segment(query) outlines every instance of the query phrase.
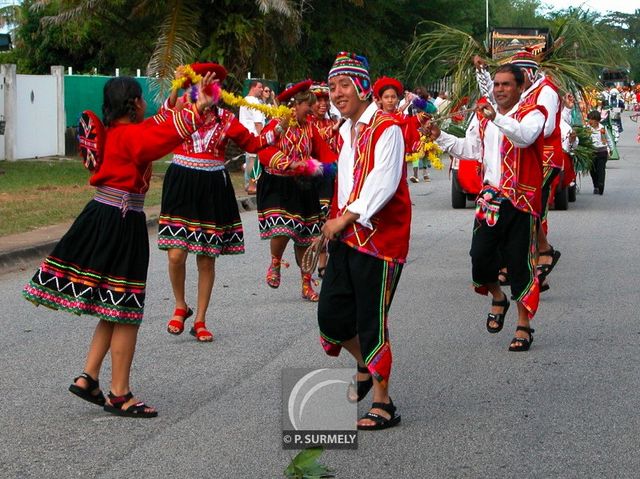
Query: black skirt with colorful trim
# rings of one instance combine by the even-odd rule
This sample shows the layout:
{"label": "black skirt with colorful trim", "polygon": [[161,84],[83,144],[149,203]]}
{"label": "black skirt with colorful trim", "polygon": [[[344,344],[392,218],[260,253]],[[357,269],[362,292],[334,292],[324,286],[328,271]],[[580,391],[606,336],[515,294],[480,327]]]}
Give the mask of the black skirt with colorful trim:
{"label": "black skirt with colorful trim", "polygon": [[279,176],[263,171],[257,183],[257,202],[260,238],[265,239],[280,236],[286,236],[293,240],[295,245],[304,246],[311,244],[312,240],[320,234],[320,205],[317,179],[313,178],[289,176]]}
{"label": "black skirt with colorful trim", "polygon": [[25,298],[36,304],[77,314],[86,314],[117,323],[139,325],[143,317],[146,281],[149,258],[149,244],[145,213],[140,211],[127,211],[125,217],[119,208],[92,200],[87,205],[23,290]]}
{"label": "black skirt with colorful trim", "polygon": [[215,257],[221,255],[244,254],[244,234],[234,190],[230,177],[226,169],[208,171],[185,167],[174,163],[169,166],[164,178],[161,210],[158,229],[158,247],[163,250],[178,248],[194,254]]}

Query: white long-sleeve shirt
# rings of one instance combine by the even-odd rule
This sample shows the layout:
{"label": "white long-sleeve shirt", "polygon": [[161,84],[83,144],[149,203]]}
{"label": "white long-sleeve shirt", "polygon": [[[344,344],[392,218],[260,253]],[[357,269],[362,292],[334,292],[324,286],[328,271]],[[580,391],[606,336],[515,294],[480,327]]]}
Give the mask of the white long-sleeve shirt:
{"label": "white long-sleeve shirt", "polygon": [[[556,116],[562,105],[562,101],[557,93],[546,84],[541,90],[537,100],[537,104],[545,107],[547,111],[547,119],[545,124],[544,133],[545,138],[549,137],[553,132],[556,126]],[[476,70],[476,78],[480,87],[481,93],[483,96],[487,97],[490,102],[495,105],[495,101],[493,95],[493,80],[487,70],[484,69],[480,71]],[[523,101],[534,89],[538,87],[545,78],[544,74],[540,73],[540,77],[527,90],[522,93],[520,101]]]}
{"label": "white long-sleeve shirt", "polygon": [[543,130],[545,123],[545,118],[543,113],[537,110],[532,110],[519,123],[513,116],[519,105],[515,105],[506,115],[498,113],[493,121],[489,121],[486,126],[483,145],[479,135],[479,121],[475,114],[467,130],[465,138],[458,138],[443,131],[436,141],[441,148],[454,156],[467,159],[475,159],[482,162],[484,167],[484,182],[498,188],[501,186],[502,166],[501,146],[504,136],[508,137],[515,146],[523,148],[532,145]]}
{"label": "white long-sleeve shirt", "polygon": [[560,124],[562,143],[562,147],[565,152],[569,153],[578,146],[579,142],[577,136],[573,142],[571,142],[570,137],[573,130],[570,124],[563,119],[562,118]]}
{"label": "white long-sleeve shirt", "polygon": [[[347,210],[359,216],[357,222],[368,228],[372,228],[371,218],[386,205],[396,192],[405,166],[404,159],[404,142],[400,126],[394,125],[385,129],[377,141],[374,151],[374,165],[365,180],[358,198],[347,206]],[[353,188],[354,182],[355,144],[352,144],[351,129],[353,120],[347,119],[339,130],[343,143],[338,160],[338,208],[342,209],[347,203]],[[377,110],[376,104],[372,102],[356,122],[356,127],[359,131],[371,122],[373,116]]]}

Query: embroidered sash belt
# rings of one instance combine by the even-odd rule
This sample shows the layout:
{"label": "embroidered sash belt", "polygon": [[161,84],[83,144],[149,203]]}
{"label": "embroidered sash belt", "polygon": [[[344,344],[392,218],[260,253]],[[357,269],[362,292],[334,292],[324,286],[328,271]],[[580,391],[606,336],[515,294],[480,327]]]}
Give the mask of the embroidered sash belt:
{"label": "embroidered sash belt", "polygon": [[116,207],[120,209],[124,218],[128,210],[142,212],[144,206],[145,194],[136,194],[105,186],[101,186],[96,189],[94,200],[104,204]]}
{"label": "embroidered sash belt", "polygon": [[178,165],[188,168],[205,171],[219,171],[225,169],[225,161],[218,159],[211,159],[191,157],[183,155],[174,155],[172,162]]}

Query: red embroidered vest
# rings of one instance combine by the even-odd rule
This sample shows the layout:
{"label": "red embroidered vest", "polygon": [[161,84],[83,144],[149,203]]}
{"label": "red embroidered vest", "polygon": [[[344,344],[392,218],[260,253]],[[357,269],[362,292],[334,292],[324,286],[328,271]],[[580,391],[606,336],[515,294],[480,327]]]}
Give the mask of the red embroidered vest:
{"label": "red embroidered vest", "polygon": [[[528,147],[524,148],[516,147],[504,134],[500,149],[502,174],[501,172],[500,191],[517,209],[539,217],[542,210],[541,191],[543,179],[543,159],[544,135],[542,131],[535,142]],[[546,109],[542,106],[531,103],[522,103],[512,117],[520,122],[527,114],[534,110],[542,112],[546,116]],[[489,120],[483,117],[479,121],[479,130],[480,138],[484,141],[485,130]]]}
{"label": "red embroidered vest", "polygon": [[[396,191],[390,200],[371,218],[372,230],[357,222],[345,229],[342,234],[340,240],[354,249],[387,261],[402,263],[406,262],[409,244],[411,216],[411,204],[408,187],[406,180],[406,171],[404,160],[402,164],[403,173]],[[368,175],[375,165],[375,147],[382,133],[389,127],[398,124],[392,116],[377,110],[369,124],[363,128],[358,137],[355,149],[354,168],[353,172],[354,184],[348,200],[344,207],[338,212],[337,186],[335,190],[332,204],[331,219],[342,215],[347,206],[358,198]],[[339,149],[342,149],[342,137],[338,136]]]}
{"label": "red embroidered vest", "polygon": [[[555,128],[549,137],[544,138],[544,150],[543,165],[545,169],[545,175],[547,174],[546,170],[550,168],[563,168],[564,162],[564,155],[562,147],[562,140],[560,128],[562,102],[559,102],[559,106],[556,113],[555,124]],[[552,81],[545,77],[541,82],[525,99],[522,103],[528,103],[537,104],[542,89],[547,86],[553,90],[558,96],[558,88]]]}

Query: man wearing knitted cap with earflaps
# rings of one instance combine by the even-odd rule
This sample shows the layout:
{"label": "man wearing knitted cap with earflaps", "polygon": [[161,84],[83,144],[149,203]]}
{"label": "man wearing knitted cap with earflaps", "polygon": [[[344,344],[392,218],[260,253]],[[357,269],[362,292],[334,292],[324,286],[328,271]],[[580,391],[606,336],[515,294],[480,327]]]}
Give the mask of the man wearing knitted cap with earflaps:
{"label": "man wearing knitted cap with earflaps", "polygon": [[338,144],[339,152],[337,181],[330,216],[322,231],[329,244],[329,258],[320,295],[318,318],[322,344],[328,355],[337,356],[343,347],[358,360],[358,372],[348,390],[349,400],[361,401],[373,386],[373,403],[369,412],[358,421],[358,429],[382,429],[398,425],[400,417],[389,395],[389,379],[392,361],[388,330],[387,316],[408,250],[411,216],[411,206],[406,179],[403,135],[393,117],[379,110],[371,100],[372,89],[366,59],[351,53],[342,52],[338,54],[329,74],[330,99],[346,120],[339,130]]}
{"label": "man wearing knitted cap with earflaps", "polygon": [[[543,106],[548,114],[544,130],[543,161],[542,209],[537,239],[538,258],[537,271],[541,286],[541,292],[550,289],[546,279],[560,258],[561,253],[553,248],[547,239],[548,224],[547,220],[550,192],[555,179],[560,175],[564,166],[565,172],[564,184],[568,184],[571,179],[573,169],[572,164],[564,164],[565,156],[562,149],[562,138],[560,130],[561,117],[563,112],[563,103],[558,91],[558,87],[540,70],[538,61],[532,53],[526,49],[515,54],[509,59],[509,63],[521,68],[525,75],[524,91],[521,96],[521,102]],[[482,95],[490,99],[494,103],[492,94],[493,84],[484,62],[480,57],[476,56],[473,61],[477,71],[477,77]]]}

